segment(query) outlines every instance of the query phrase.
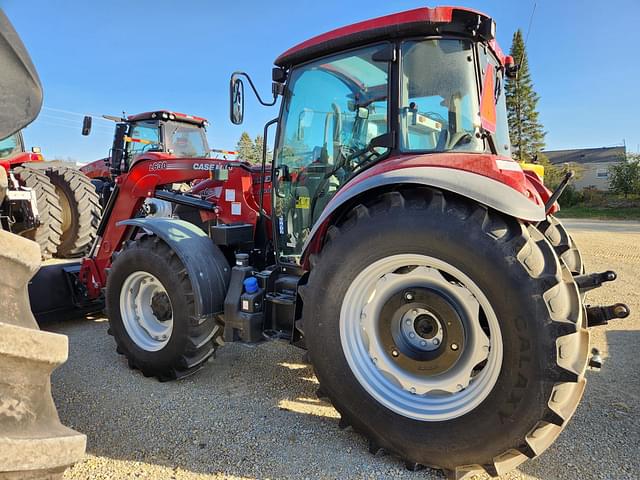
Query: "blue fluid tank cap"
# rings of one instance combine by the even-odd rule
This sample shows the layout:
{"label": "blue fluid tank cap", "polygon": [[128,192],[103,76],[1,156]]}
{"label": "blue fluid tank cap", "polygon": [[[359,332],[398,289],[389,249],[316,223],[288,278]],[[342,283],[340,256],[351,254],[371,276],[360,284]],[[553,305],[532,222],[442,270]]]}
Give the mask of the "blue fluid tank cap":
{"label": "blue fluid tank cap", "polygon": [[249,293],[253,293],[257,292],[259,288],[257,278],[253,277],[247,277],[243,282],[244,287],[246,292]]}

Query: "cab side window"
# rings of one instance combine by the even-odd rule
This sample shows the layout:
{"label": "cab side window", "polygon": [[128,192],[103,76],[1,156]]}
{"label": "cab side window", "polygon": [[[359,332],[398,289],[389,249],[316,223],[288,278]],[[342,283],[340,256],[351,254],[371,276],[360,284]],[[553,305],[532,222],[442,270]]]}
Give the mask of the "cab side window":
{"label": "cab side window", "polygon": [[135,160],[136,157],[145,152],[157,150],[159,149],[160,139],[159,130],[157,124],[153,123],[147,123],[144,122],[133,125],[128,136],[130,136],[126,149],[130,161]]}

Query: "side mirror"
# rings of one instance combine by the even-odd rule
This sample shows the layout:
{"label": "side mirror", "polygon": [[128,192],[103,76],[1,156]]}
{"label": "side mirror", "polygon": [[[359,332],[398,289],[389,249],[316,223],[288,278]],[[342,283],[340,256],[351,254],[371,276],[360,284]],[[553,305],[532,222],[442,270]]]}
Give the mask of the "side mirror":
{"label": "side mirror", "polygon": [[244,113],[244,85],[241,79],[235,74],[231,76],[230,85],[230,118],[232,123],[236,125],[242,124]]}
{"label": "side mirror", "polygon": [[39,154],[41,153],[41,147],[37,146],[35,146],[31,148],[32,153]]}
{"label": "side mirror", "polygon": [[90,134],[92,126],[92,117],[90,116],[84,116],[83,120],[82,129],[82,134],[83,136],[87,136]]}

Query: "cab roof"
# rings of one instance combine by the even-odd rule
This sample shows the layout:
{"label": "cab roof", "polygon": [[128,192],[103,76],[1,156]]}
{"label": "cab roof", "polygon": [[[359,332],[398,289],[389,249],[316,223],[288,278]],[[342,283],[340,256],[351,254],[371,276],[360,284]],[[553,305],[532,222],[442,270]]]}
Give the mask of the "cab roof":
{"label": "cab roof", "polygon": [[335,29],[307,40],[285,51],[273,62],[279,67],[286,68],[326,55],[377,41],[396,39],[413,36],[451,34],[466,36],[488,41],[502,62],[504,55],[495,42],[495,24],[491,18],[479,11],[460,7],[443,6],[432,8],[424,7],[375,18]]}
{"label": "cab roof", "polygon": [[209,122],[204,118],[186,114],[167,110],[157,110],[159,111],[145,112],[128,116],[126,121],[133,121],[154,120],[159,119],[179,121],[200,125],[205,125]]}

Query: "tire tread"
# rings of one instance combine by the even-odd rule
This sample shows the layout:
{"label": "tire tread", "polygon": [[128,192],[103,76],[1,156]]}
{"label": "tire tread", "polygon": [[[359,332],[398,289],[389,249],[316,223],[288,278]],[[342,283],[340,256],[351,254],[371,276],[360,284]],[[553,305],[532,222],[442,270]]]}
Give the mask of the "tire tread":
{"label": "tire tread", "polygon": [[[586,380],[584,376],[589,344],[589,335],[584,325],[580,296],[570,271],[559,259],[548,239],[532,225],[525,225],[512,218],[506,217],[484,206],[463,198],[432,189],[414,189],[388,192],[370,202],[357,205],[343,218],[342,223],[330,227],[332,234],[327,239],[321,251],[313,255],[309,284],[314,281],[314,267],[322,263],[322,258],[327,246],[342,233],[353,228],[361,221],[370,222],[375,215],[401,215],[404,208],[424,210],[425,216],[434,211],[444,212],[465,222],[474,222],[483,234],[495,240],[500,248],[517,252],[514,257],[531,276],[531,281],[539,283],[541,289],[545,291],[544,301],[551,319],[562,324],[552,331],[557,332],[557,343],[569,352],[567,362],[561,359],[561,350],[557,348],[555,366],[549,376],[557,381],[548,402],[546,413],[516,445],[480,464],[456,466],[453,470],[435,466],[444,470],[449,477],[459,479],[468,478],[480,472],[484,472],[492,476],[501,475],[515,468],[528,459],[540,455],[559,435],[575,411],[583,393]],[[408,465],[414,467],[420,463],[387,445],[379,435],[369,428],[362,432],[376,452],[382,449],[401,458]],[[339,427],[343,429],[355,424],[362,424],[350,420],[347,413],[340,408],[340,403],[324,385],[320,385],[320,389],[341,415]]]}

